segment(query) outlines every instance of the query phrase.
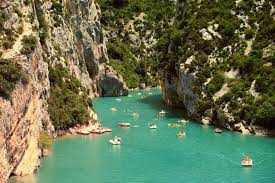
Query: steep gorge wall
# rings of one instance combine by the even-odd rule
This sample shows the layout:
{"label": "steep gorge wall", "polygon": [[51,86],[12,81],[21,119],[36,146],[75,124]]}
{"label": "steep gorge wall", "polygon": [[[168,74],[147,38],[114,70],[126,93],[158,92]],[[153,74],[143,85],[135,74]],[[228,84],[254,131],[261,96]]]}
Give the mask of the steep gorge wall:
{"label": "steep gorge wall", "polygon": [[224,2],[220,1],[215,2],[206,0],[202,1],[190,1],[178,0],[176,18],[175,22],[169,33],[165,35],[167,39],[158,45],[159,56],[162,79],[163,97],[164,101],[170,105],[185,108],[188,114],[197,121],[207,124],[214,124],[225,127],[230,130],[235,130],[244,133],[269,134],[274,135],[275,123],[275,115],[274,84],[275,68],[274,70],[275,20],[274,1],[265,0],[261,1],[228,1]]}
{"label": "steep gorge wall", "polygon": [[[83,1],[79,0],[74,1],[66,0],[61,1],[57,0],[2,0],[0,3],[1,19],[0,42],[0,55],[1,59],[5,59],[20,64],[28,79],[28,83],[18,82],[9,99],[0,98],[0,182],[6,182],[8,178],[11,174],[20,175],[30,174],[38,167],[40,152],[38,146],[39,132],[42,128],[46,129],[51,133],[55,132],[48,113],[48,105],[47,101],[50,95],[49,67],[55,67],[55,65],[60,64],[67,68],[72,76],[78,79],[87,90],[88,95],[91,99],[97,96],[106,96],[127,95],[128,91],[120,77],[113,70],[108,64],[108,58],[106,50],[106,42],[105,33],[99,21],[100,15],[100,10],[97,4],[92,0]],[[37,41],[35,46],[28,47],[23,42],[24,36],[29,36],[32,35]],[[90,109],[91,122],[97,122],[96,114]],[[26,48],[31,50],[22,54],[22,48]],[[106,81],[113,87],[106,87]]]}

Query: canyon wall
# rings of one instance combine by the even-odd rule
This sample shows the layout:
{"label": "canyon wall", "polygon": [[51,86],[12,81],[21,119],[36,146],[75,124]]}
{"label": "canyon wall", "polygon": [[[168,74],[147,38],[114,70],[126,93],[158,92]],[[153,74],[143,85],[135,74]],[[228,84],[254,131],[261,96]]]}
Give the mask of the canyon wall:
{"label": "canyon wall", "polygon": [[[68,0],[50,0],[46,1],[38,0],[2,0],[0,3],[0,16],[1,20],[0,41],[0,59],[20,65],[27,78],[28,82],[18,81],[11,92],[9,98],[0,96],[0,182],[6,182],[8,178],[11,174],[18,175],[32,174],[39,165],[39,159],[40,151],[38,147],[39,132],[42,128],[47,130],[49,133],[54,134],[54,129],[48,111],[48,100],[51,94],[50,91],[49,68],[55,68],[56,65],[61,65],[69,71],[71,76],[77,79],[85,89],[90,99],[100,96],[107,96],[128,95],[128,90],[120,76],[118,76],[108,64],[105,32],[102,28],[99,19],[101,15],[98,5],[92,0],[78,0],[74,1]],[[97,123],[97,117],[93,110],[89,110],[91,119],[90,123]],[[0,84],[0,93],[4,91],[3,85]],[[106,87],[106,82],[113,86],[111,87]]]}
{"label": "canyon wall", "polygon": [[274,2],[266,0],[260,1],[210,1],[206,0],[202,1],[190,1],[178,0],[176,18],[174,24],[166,35],[163,36],[162,42],[157,45],[160,63],[160,73],[162,78],[163,98],[168,105],[184,108],[189,116],[197,121],[207,124],[215,124],[226,128],[230,130],[239,131],[243,133],[274,135],[275,123],[275,112],[274,79],[275,73],[274,64],[275,42],[274,38],[275,24],[275,15]]}

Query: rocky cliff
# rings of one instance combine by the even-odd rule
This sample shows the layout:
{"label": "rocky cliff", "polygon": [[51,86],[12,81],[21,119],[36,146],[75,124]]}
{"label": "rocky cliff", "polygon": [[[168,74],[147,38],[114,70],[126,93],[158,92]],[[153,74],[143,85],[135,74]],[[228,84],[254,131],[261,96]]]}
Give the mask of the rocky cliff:
{"label": "rocky cliff", "polygon": [[[106,50],[106,41],[105,32],[102,28],[99,19],[101,15],[98,5],[92,0],[78,0],[74,1],[68,0],[1,0],[0,5],[0,82],[0,182],[5,182],[11,174],[22,175],[31,173],[36,169],[39,164],[39,150],[38,145],[39,133],[42,128],[47,130],[50,134],[54,132],[54,128],[52,124],[52,116],[49,115],[48,102],[51,97],[51,89],[53,85],[50,81],[49,74],[50,69],[60,65],[68,71],[69,79],[62,78],[61,74],[59,79],[65,83],[77,83],[78,89],[70,88],[72,85],[66,87],[75,92],[79,91],[78,95],[92,99],[97,96],[106,96],[127,95],[128,91],[120,77],[112,69],[108,64],[108,58]],[[88,115],[89,123],[97,122],[96,114],[92,110],[88,109],[88,103],[84,102],[89,114]],[[112,85],[112,87],[106,87],[106,83]],[[60,89],[62,94],[62,87],[54,86]],[[25,80],[20,76],[24,74]]]}
{"label": "rocky cliff", "polygon": [[226,1],[216,1],[206,0],[188,1],[178,0],[176,18],[174,24],[161,39],[157,44],[159,63],[159,68],[161,68],[163,95],[164,100],[167,104],[184,108],[191,117],[205,124],[214,124],[222,126],[230,130],[235,130],[244,133],[269,134],[274,134],[275,124],[275,102],[274,87],[275,79],[274,56],[275,51],[274,47],[275,43],[275,16],[274,1],[263,0],[261,1],[236,1],[232,0]]}

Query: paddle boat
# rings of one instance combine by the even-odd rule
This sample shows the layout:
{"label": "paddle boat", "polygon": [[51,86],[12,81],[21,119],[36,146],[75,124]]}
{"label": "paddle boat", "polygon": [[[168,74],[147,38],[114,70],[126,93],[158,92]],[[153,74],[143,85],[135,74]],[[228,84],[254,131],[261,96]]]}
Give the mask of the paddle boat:
{"label": "paddle boat", "polygon": [[156,124],[152,124],[148,127],[151,129],[157,129],[157,125]]}
{"label": "paddle boat", "polygon": [[222,133],[223,131],[219,128],[217,128],[213,131],[215,131],[215,133]]}
{"label": "paddle boat", "polygon": [[186,124],[188,121],[184,119],[180,120],[179,119],[179,123]]}
{"label": "paddle boat", "polygon": [[88,131],[83,129],[81,130],[75,131],[79,134],[84,135],[89,135],[91,133]]}
{"label": "paddle boat", "polygon": [[103,131],[106,132],[112,132],[112,129],[108,128],[103,128]]}
{"label": "paddle boat", "polygon": [[168,126],[174,127],[178,128],[182,126],[176,123],[168,123]]}
{"label": "paddle boat", "polygon": [[183,137],[187,134],[183,131],[180,131],[178,134],[179,137]]}
{"label": "paddle boat", "polygon": [[241,162],[241,165],[244,166],[252,166],[253,164],[252,158],[251,160],[248,156],[244,156]]}
{"label": "paddle boat", "polygon": [[109,109],[113,112],[117,112],[117,110],[118,109],[114,108]]}
{"label": "paddle boat", "polygon": [[130,127],[132,125],[130,123],[126,122],[122,122],[118,123],[118,126],[125,127]]}
{"label": "paddle boat", "polygon": [[101,134],[105,133],[105,130],[102,128],[96,128],[98,129],[91,130],[90,133],[95,134]]}
{"label": "paddle boat", "polygon": [[134,112],[131,114],[135,117],[138,117],[140,115],[136,112]]}
{"label": "paddle boat", "polygon": [[116,137],[115,135],[114,139],[109,140],[110,143],[114,145],[120,145],[121,143],[121,138],[120,137]]}

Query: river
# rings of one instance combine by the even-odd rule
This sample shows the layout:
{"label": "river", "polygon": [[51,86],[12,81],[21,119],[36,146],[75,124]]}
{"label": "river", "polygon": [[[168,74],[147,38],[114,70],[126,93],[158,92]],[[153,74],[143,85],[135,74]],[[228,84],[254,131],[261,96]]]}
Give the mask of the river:
{"label": "river", "polygon": [[[167,124],[183,119],[180,111],[164,106],[161,101],[161,91],[157,89],[149,91],[130,91],[132,97],[100,98],[96,99],[93,104],[96,111],[102,124],[113,129],[113,132],[108,134],[70,137],[61,138],[55,141],[53,146],[51,155],[42,160],[41,168],[33,175],[20,178],[11,178],[9,183],[80,183],[84,182],[107,183],[182,183],[186,182],[199,183],[203,182],[220,183],[235,183],[239,182],[246,183],[257,183],[261,182],[268,183],[275,183],[275,139],[267,137],[259,137],[226,131],[221,134],[217,134],[213,133],[214,127],[190,122],[178,128],[170,127]],[[242,167],[240,164],[243,154],[249,155],[253,159],[254,163],[254,167]],[[122,137],[122,144],[119,146],[112,146],[108,141],[116,135]],[[119,121],[129,121],[133,125],[139,125],[139,127],[123,128],[116,126]],[[169,112],[161,119],[156,119],[158,112],[163,109]],[[180,139],[176,134],[183,129],[186,133],[186,137]],[[153,130],[148,128],[149,123],[157,123],[158,129]],[[111,112],[110,108],[117,108],[118,112]],[[138,113],[138,116],[133,116],[134,112]]]}

